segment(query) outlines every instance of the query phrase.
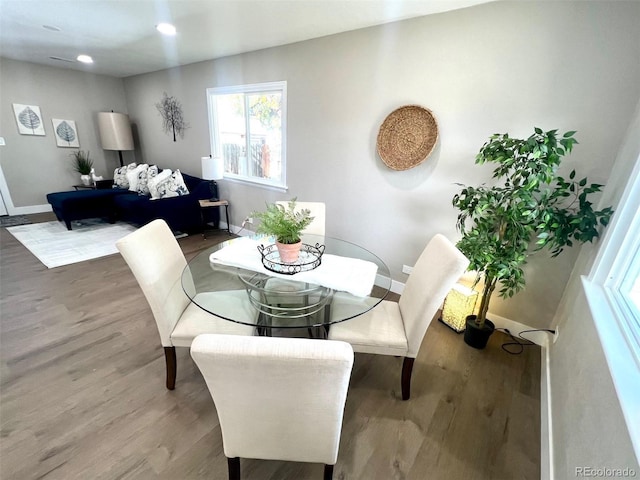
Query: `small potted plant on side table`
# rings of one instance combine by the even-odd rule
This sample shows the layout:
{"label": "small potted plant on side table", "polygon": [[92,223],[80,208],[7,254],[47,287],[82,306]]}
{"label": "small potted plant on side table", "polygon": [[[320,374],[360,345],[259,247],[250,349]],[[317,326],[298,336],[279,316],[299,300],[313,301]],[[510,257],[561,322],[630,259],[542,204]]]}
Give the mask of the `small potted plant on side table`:
{"label": "small potted plant on side table", "polygon": [[[510,138],[508,134],[493,134],[476,157],[476,163],[494,162],[497,166],[492,174],[497,183],[492,186],[483,185],[476,187],[464,186],[463,190],[453,198],[453,205],[460,210],[456,225],[463,236],[456,245],[470,260],[469,270],[475,270],[484,283],[478,315],[468,316],[465,333],[465,342],[474,348],[484,348],[494,329],[493,324],[486,318],[492,293],[500,282],[499,296],[510,297],[525,287],[523,267],[529,255],[548,246],[553,257],[559,255],[564,247],[593,240],[599,236],[598,226],[606,226],[613,212],[610,207],[595,211],[588,195],[600,191],[601,185],[588,183],[587,178],[575,181],[576,171],[571,171],[567,180],[556,173],[564,154],[570,153],[575,142],[574,131],[566,132],[559,140],[556,135],[557,129],[545,132],[536,127],[535,133],[526,139]],[[536,247],[530,249],[535,239]]]}
{"label": "small potted plant on side table", "polygon": [[254,212],[250,215],[261,221],[255,232],[276,237],[275,238],[281,261],[285,263],[293,263],[297,261],[300,250],[302,244],[300,236],[301,232],[314,220],[309,209],[303,209],[296,211],[296,197],[288,202],[287,207],[277,204],[267,204],[267,209],[263,212]]}
{"label": "small potted plant on side table", "polygon": [[80,173],[80,178],[83,184],[87,186],[91,184],[92,180],[91,176],[93,165],[93,161],[89,157],[89,151],[85,152],[80,150],[69,155],[73,157],[73,167],[74,171]]}

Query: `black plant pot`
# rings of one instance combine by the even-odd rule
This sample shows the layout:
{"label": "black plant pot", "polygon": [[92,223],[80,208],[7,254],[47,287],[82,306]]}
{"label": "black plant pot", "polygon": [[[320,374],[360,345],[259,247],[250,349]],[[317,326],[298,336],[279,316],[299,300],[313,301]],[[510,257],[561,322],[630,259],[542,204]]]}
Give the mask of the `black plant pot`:
{"label": "black plant pot", "polygon": [[476,322],[477,315],[471,315],[466,317],[466,327],[464,335],[464,339],[465,343],[474,348],[479,349],[484,349],[490,337],[495,329],[495,325],[490,320],[486,319],[482,328],[481,329]]}

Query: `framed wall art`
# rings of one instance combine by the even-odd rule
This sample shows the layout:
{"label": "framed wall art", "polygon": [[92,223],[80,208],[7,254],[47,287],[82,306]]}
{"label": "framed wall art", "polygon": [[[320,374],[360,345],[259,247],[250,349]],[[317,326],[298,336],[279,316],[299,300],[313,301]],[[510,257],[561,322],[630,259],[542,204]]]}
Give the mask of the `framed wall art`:
{"label": "framed wall art", "polygon": [[31,105],[15,104],[14,102],[13,107],[19,133],[25,135],[36,135],[45,136],[44,122],[38,106]]}
{"label": "framed wall art", "polygon": [[75,121],[71,120],[57,119],[52,119],[53,128],[56,141],[58,147],[73,148],[79,148],[79,141]]}

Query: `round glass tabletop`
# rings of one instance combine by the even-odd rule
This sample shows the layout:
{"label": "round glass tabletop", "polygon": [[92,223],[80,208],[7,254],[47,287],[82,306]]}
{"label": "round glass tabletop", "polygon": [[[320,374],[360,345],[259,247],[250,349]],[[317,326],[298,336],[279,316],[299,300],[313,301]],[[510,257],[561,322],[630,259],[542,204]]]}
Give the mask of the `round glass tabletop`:
{"label": "round glass tabletop", "polygon": [[[389,291],[391,284],[389,269],[381,259],[366,249],[353,243],[325,236],[303,235],[303,243],[313,249],[324,247],[319,267],[293,274],[281,274],[273,271],[272,256],[263,260],[263,253],[257,248],[268,246],[273,242],[264,237],[241,237],[227,241],[202,251],[189,261],[182,274],[182,287],[192,302],[207,312],[230,321],[256,326],[260,329],[281,328],[305,328],[325,326],[350,319],[365,313],[382,301]],[[331,308],[336,303],[340,304],[340,308]]]}

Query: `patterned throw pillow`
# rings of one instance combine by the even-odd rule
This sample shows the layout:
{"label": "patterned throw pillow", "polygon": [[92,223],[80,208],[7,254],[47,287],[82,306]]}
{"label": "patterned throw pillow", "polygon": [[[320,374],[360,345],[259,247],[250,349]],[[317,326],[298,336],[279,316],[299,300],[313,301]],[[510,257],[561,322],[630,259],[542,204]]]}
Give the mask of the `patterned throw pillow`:
{"label": "patterned throw pillow", "polygon": [[160,198],[167,198],[180,196],[189,194],[189,192],[179,169],[177,169],[164,181],[158,184],[157,187]]}
{"label": "patterned throw pillow", "polygon": [[138,194],[147,196],[150,195],[148,184],[150,180],[158,175],[158,167],[155,165],[153,165],[139,172],[137,182],[137,187],[136,189]]}
{"label": "patterned throw pillow", "polygon": [[133,192],[137,192],[140,175],[144,172],[149,168],[149,164],[141,164],[133,169],[127,171],[126,175],[128,183],[129,184],[128,189]]}
{"label": "patterned throw pillow", "polygon": [[127,172],[136,168],[137,164],[132,162],[131,164],[121,167],[114,169],[114,181],[113,188],[118,188],[129,189],[129,183],[126,176]]}
{"label": "patterned throw pillow", "polygon": [[148,181],[148,187],[150,195],[152,200],[155,200],[161,198],[161,196],[158,190],[158,186],[166,181],[172,174],[172,169],[165,169],[159,173]]}

